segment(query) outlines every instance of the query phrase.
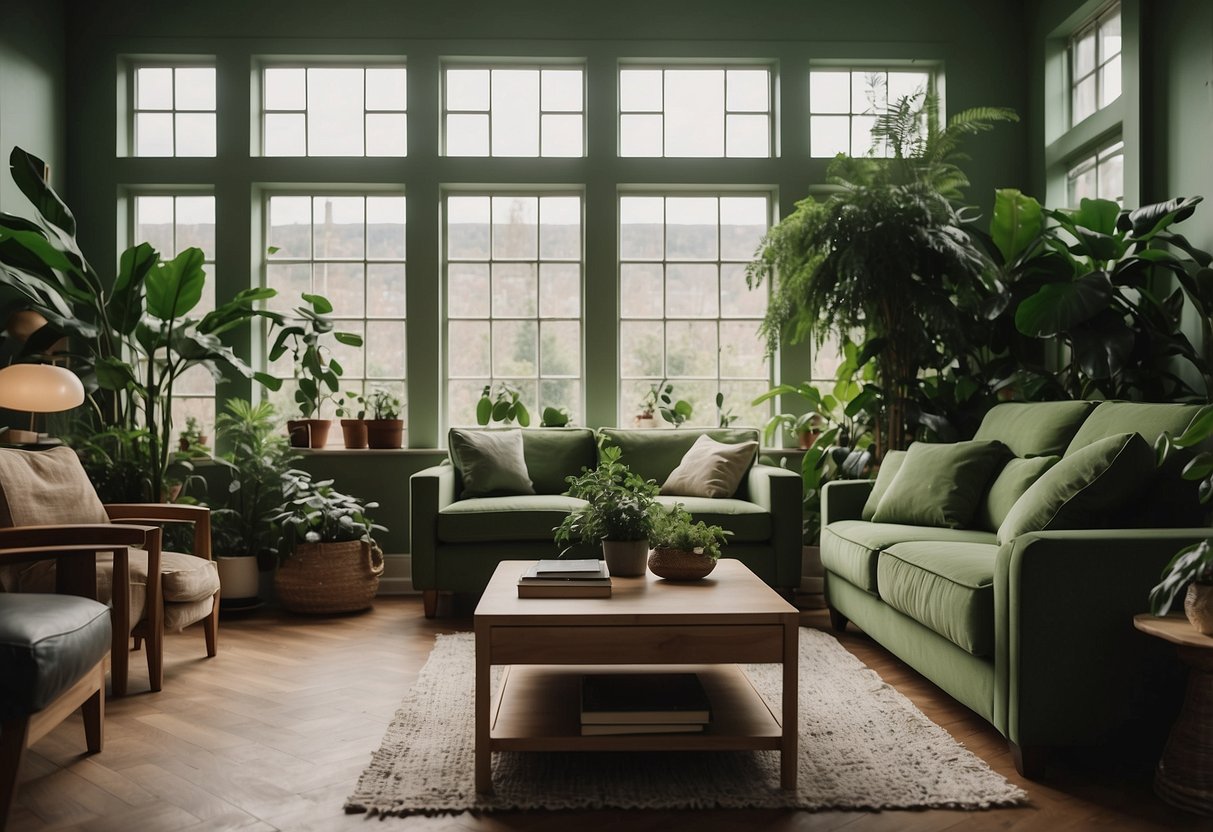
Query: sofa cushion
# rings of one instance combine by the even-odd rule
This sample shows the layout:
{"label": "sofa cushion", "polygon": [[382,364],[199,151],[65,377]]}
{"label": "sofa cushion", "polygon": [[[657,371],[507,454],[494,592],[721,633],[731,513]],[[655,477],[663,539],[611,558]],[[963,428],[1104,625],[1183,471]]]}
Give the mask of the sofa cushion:
{"label": "sofa cushion", "polygon": [[75,452],[65,446],[42,451],[0,449],[0,527],[33,525],[96,524],[109,523],[109,518]]}
{"label": "sofa cushion", "polygon": [[707,435],[719,442],[732,444],[759,440],[759,430],[749,428],[733,429],[633,429],[603,428],[600,432],[604,442],[621,448],[621,460],[635,473],[645,479],[652,479],[658,483],[663,483],[677,466],[700,435]]}
{"label": "sofa cushion", "polygon": [[859,520],[845,520],[831,523],[821,531],[821,557],[825,567],[851,583],[871,593],[877,593],[877,556],[880,551],[901,542],[929,541],[963,543],[996,544],[996,535],[985,531],[936,528],[910,525],[877,523]]}
{"label": "sofa cushion", "polygon": [[464,498],[509,494],[535,494],[532,482],[528,475],[523,449],[522,433],[519,429],[491,430],[467,430],[452,427],[447,437],[452,461],[462,477]]}
{"label": "sofa cushion", "polygon": [[730,443],[718,442],[705,434],[698,437],[662,485],[660,491],[661,495],[714,498],[732,498],[742,478],[752,465],[759,446],[757,441]]}
{"label": "sofa cushion", "polygon": [[1064,455],[1068,456],[1097,441],[1116,435],[1135,432],[1140,434],[1151,447],[1165,430],[1174,437],[1181,434],[1199,410],[1201,405],[1171,404],[1154,404],[1131,402],[1106,401],[1099,404],[1079,429],[1066,449]]}
{"label": "sofa cushion", "polygon": [[880,465],[877,476],[862,510],[861,519],[866,520],[872,520],[881,499],[900,469],[906,455],[906,451],[894,450],[886,453]]}
{"label": "sofa cushion", "polygon": [[1107,527],[1114,513],[1147,486],[1155,470],[1154,449],[1137,433],[1125,433],[1101,439],[1065,457],[1041,476],[1017,501],[998,530],[998,540],[1004,543],[1024,533],[1054,529],[1082,529]]}
{"label": "sofa cushion", "polygon": [[1064,401],[1033,403],[1011,402],[997,405],[986,414],[974,437],[977,440],[1000,440],[1018,457],[1061,455],[1095,406],[1093,401]]}
{"label": "sofa cushion", "polygon": [[969,525],[987,486],[1007,455],[1006,447],[997,440],[937,444],[916,442],[911,445],[898,471],[877,506],[873,521],[950,528],[962,528]]}
{"label": "sofa cushion", "polygon": [[900,542],[881,552],[877,564],[879,593],[882,600],[975,656],[991,656],[994,648],[993,573],[998,546],[993,544],[931,542]]}
{"label": "sofa cushion", "polygon": [[536,494],[562,494],[568,491],[567,477],[580,475],[585,468],[592,469],[597,465],[597,445],[593,430],[586,428],[545,428],[521,431],[526,468]]}
{"label": "sofa cushion", "polygon": [[735,499],[676,496],[657,496],[657,502],[668,508],[680,503],[698,521],[711,525],[718,525],[734,534],[727,540],[731,543],[754,542],[765,542],[770,540],[772,532],[771,514],[763,507],[747,501]]}
{"label": "sofa cushion", "polygon": [[470,498],[457,501],[439,511],[437,519],[437,535],[440,542],[552,541],[555,530],[569,513],[586,504],[583,500],[561,495],[512,495],[514,496]]}
{"label": "sofa cushion", "polygon": [[1009,460],[991,484],[978,508],[973,527],[996,532],[1016,502],[1031,485],[1061,458],[1057,456],[1043,456],[1023,459],[1017,458]]}

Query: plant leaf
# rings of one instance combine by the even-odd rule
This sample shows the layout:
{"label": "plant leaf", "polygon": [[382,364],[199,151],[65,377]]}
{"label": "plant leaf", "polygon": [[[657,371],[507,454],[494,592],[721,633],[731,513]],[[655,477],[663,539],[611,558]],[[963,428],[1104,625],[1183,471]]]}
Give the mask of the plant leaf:
{"label": "plant leaf", "polygon": [[1023,334],[1035,337],[1048,337],[1056,335],[1092,318],[1100,312],[1108,308],[1113,296],[1113,288],[1105,272],[1098,270],[1070,282],[1047,284],[1020,303],[1015,315],[1016,328]]}
{"label": "plant leaf", "polygon": [[1044,225],[1044,217],[1041,205],[1037,200],[1015,189],[997,189],[990,229],[990,235],[1003,258],[1004,263],[1011,264],[1039,237]]}

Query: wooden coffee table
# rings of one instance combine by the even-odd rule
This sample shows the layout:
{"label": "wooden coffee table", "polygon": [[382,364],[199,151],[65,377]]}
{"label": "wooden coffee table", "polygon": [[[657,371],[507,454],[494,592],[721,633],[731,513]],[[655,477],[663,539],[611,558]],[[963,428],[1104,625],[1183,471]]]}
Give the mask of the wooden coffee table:
{"label": "wooden coffee table", "polygon": [[[604,751],[777,750],[781,752],[781,786],[794,790],[797,778],[798,612],[737,560],[722,559],[709,577],[699,582],[672,583],[648,574],[641,578],[613,578],[613,597],[601,599],[518,599],[516,579],[532,561],[500,562],[476,610],[475,749],[475,784],[478,792],[492,791],[492,751]],[[670,734],[586,736],[580,735],[579,678],[584,673],[600,672],[609,665],[613,671],[652,670],[652,665],[678,665],[678,671],[698,673],[712,704],[712,721],[702,734]],[[782,714],[772,712],[737,663],[783,663]],[[498,691],[490,691],[490,667],[506,665]]]}

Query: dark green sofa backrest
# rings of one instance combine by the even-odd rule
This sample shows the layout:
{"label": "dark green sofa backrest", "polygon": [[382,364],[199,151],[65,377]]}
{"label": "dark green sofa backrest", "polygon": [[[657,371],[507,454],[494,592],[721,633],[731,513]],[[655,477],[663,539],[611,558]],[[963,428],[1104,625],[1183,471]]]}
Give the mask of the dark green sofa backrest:
{"label": "dark green sofa backrest", "polygon": [[[719,442],[732,444],[759,440],[759,430],[755,428],[711,428],[639,429],[603,428],[599,432],[607,443],[617,446],[621,449],[621,460],[635,473],[646,479],[654,479],[660,486],[679,463],[699,436],[706,434]],[[745,477],[737,494],[738,499],[746,499]]]}
{"label": "dark green sofa backrest", "polygon": [[[590,428],[576,427],[572,428],[550,428],[522,429],[524,460],[536,494],[561,494],[567,491],[566,477],[579,475],[583,468],[593,468],[597,463],[597,450],[594,432]],[[463,484],[461,474],[458,483],[458,491],[462,492]]]}
{"label": "dark green sofa backrest", "polygon": [[1096,403],[1088,401],[1063,401],[1034,403],[1012,402],[998,404],[987,413],[974,437],[975,440],[997,440],[1003,442],[1018,457],[1062,455],[1080,427],[1095,408]]}

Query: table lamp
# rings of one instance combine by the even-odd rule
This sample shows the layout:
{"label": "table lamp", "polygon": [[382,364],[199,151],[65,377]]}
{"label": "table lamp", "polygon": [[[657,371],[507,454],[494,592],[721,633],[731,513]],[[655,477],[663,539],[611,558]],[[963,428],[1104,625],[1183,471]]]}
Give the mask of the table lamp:
{"label": "table lamp", "polygon": [[0,368],[0,407],[16,411],[26,411],[30,413],[30,427],[29,431],[9,429],[3,439],[12,444],[36,443],[40,436],[35,429],[35,414],[59,412],[71,409],[84,403],[84,388],[78,377],[67,369],[51,364],[21,363]]}

